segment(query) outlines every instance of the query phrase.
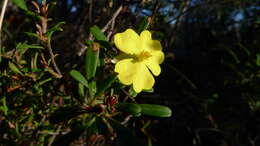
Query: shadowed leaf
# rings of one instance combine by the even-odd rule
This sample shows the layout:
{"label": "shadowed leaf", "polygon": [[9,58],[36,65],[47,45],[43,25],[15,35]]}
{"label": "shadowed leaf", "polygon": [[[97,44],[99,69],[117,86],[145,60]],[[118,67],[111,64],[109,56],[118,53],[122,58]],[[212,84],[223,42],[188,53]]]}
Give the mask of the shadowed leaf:
{"label": "shadowed leaf", "polygon": [[86,110],[84,110],[78,107],[62,107],[58,109],[53,113],[52,113],[49,119],[51,123],[56,124],[58,123],[67,121],[74,117],[75,117],[81,114],[86,113]]}

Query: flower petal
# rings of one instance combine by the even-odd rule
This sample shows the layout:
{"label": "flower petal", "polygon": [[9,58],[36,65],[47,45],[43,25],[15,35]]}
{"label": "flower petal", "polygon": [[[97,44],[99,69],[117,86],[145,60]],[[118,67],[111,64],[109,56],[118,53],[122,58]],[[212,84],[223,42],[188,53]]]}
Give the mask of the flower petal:
{"label": "flower petal", "polygon": [[117,33],[114,37],[114,41],[117,48],[123,52],[127,54],[136,54],[140,52],[140,47],[138,47],[140,44],[140,38],[138,34],[133,30],[131,29],[127,29],[126,31],[121,33]]}
{"label": "flower petal", "polygon": [[133,63],[133,59],[125,59],[118,61],[115,66],[115,72],[119,73],[118,74],[118,77],[121,82],[126,85],[129,85],[133,83],[134,77],[136,73],[137,67],[137,65],[134,61]]}
{"label": "flower petal", "polygon": [[140,37],[142,44],[142,48],[147,51],[158,51],[162,50],[162,47],[160,41],[156,40],[152,40],[152,34],[148,31],[147,30],[143,31],[140,35]]}
{"label": "flower petal", "polygon": [[135,76],[133,82],[133,90],[134,88],[135,92],[139,93],[140,92],[144,89],[151,89],[153,87],[154,83],[155,82],[153,77],[149,70],[148,69],[145,65],[144,63],[136,63],[138,64],[138,68],[136,68],[136,71]]}
{"label": "flower petal", "polygon": [[145,64],[150,70],[153,74],[153,75],[157,76],[161,73],[161,69],[159,64],[156,62],[147,60],[146,62],[145,60]]}
{"label": "flower petal", "polygon": [[151,52],[151,57],[148,58],[148,61],[156,62],[157,64],[161,64],[164,60],[165,56],[163,52],[161,51],[151,51],[150,54]]}

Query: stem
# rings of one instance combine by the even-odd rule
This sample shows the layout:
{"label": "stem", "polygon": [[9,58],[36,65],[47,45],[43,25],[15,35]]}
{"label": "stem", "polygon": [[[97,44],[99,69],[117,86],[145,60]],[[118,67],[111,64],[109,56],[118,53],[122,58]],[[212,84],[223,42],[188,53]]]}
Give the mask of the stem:
{"label": "stem", "polygon": [[0,17],[0,49],[1,47],[1,33],[3,21],[6,9],[8,1],[9,0],[4,0],[2,9]]}
{"label": "stem", "polygon": [[120,13],[123,7],[122,8],[122,4],[113,15],[112,17],[103,28],[102,31],[103,32],[104,32],[108,29],[109,25],[111,25],[112,22],[115,21],[116,18]]}
{"label": "stem", "polygon": [[51,57],[51,61],[54,67],[54,68],[59,75],[60,79],[62,76],[62,75],[56,63],[54,54],[53,53],[51,46],[51,42],[52,41],[48,40],[47,45],[47,47],[49,51],[49,53]]}
{"label": "stem", "polygon": [[[123,8],[122,4],[113,15],[112,17],[102,29],[101,31],[104,32],[108,30],[106,29],[108,29],[110,25],[112,25],[109,33],[108,34],[108,38],[107,36],[108,40],[112,34],[112,29],[115,29],[113,28],[114,26],[115,20],[120,13]],[[87,48],[88,47],[86,47],[82,48],[78,53],[78,56],[81,56],[83,53]],[[91,40],[93,40],[93,38],[92,34],[90,34],[88,39]]]}
{"label": "stem", "polygon": [[92,23],[92,16],[93,4],[93,0],[90,0],[89,9],[89,22]]}

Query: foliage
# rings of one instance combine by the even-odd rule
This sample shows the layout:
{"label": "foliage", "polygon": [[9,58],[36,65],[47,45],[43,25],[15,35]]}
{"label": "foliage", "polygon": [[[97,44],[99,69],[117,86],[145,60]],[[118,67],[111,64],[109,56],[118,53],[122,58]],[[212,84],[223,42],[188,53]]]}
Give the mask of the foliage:
{"label": "foliage", "polygon": [[[259,0],[253,0],[246,1],[240,0],[186,0],[157,0],[153,1],[145,0],[132,1],[126,0],[110,0],[102,1],[94,0],[68,1],[24,0],[11,0],[8,5],[4,18],[0,41],[0,145],[127,145],[192,145],[196,146],[223,145],[237,146],[244,145],[258,145],[260,141],[259,113],[260,109],[259,90],[260,43],[259,32]],[[155,79],[155,86],[151,89],[136,93],[132,86],[123,85],[118,79],[118,75],[114,72],[116,57],[119,52],[114,43],[114,35],[129,28],[135,30],[138,34],[147,29],[153,33],[153,39],[161,41],[165,55],[165,62],[161,64],[162,70],[161,76]]]}

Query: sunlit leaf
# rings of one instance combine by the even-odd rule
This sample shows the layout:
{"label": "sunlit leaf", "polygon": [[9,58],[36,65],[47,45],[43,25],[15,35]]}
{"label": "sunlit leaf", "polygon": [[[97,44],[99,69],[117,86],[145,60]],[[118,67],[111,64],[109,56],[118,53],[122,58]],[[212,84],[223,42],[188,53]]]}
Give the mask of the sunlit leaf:
{"label": "sunlit leaf", "polygon": [[137,91],[136,93],[132,87],[129,89],[129,96],[132,97],[136,97],[138,95]]}
{"label": "sunlit leaf", "polygon": [[33,37],[39,39],[40,38],[38,34],[30,32],[23,32],[28,36]]}
{"label": "sunlit leaf", "polygon": [[170,117],[172,113],[171,109],[168,107],[160,105],[148,104],[138,104],[141,108],[141,114],[144,115],[159,117]]}
{"label": "sunlit leaf", "polygon": [[86,62],[85,65],[87,75],[87,79],[89,80],[93,78],[95,75],[98,63],[99,57],[99,49],[95,50],[94,50],[92,46],[93,46],[95,45],[91,45],[87,50],[87,53],[85,59]]}
{"label": "sunlit leaf", "polygon": [[79,72],[75,70],[71,70],[69,74],[76,80],[85,86],[88,87],[88,82],[83,75]]}
{"label": "sunlit leaf", "polygon": [[90,82],[89,87],[89,94],[92,99],[95,95],[97,91],[97,89],[96,80],[95,82],[94,80]]}
{"label": "sunlit leaf", "polygon": [[85,94],[84,85],[82,83],[78,83],[78,92],[81,97],[83,97]]}
{"label": "sunlit leaf", "polygon": [[64,30],[60,27],[66,23],[63,21],[56,24],[56,25],[49,29],[48,30],[45,35],[49,38],[49,41],[52,36],[54,32],[58,31],[62,31]]}
{"label": "sunlit leaf", "polygon": [[146,89],[142,90],[143,92],[152,93],[154,92],[154,89],[152,88],[150,89]]}
{"label": "sunlit leaf", "polygon": [[10,60],[8,63],[9,68],[15,73],[22,75],[23,75],[23,74],[15,64],[13,64]]}
{"label": "sunlit leaf", "polygon": [[2,105],[1,107],[0,105],[0,112],[1,110],[4,114],[5,115],[7,116],[8,108],[6,102],[6,97],[4,97],[1,99]]}
{"label": "sunlit leaf", "polygon": [[95,38],[96,39],[100,41],[107,41],[107,39],[103,32],[101,31],[99,27],[95,25],[96,26],[91,27],[90,30],[90,31]]}
{"label": "sunlit leaf", "polygon": [[16,47],[20,53],[20,55],[23,55],[27,50],[28,49],[44,49],[44,47],[37,45],[31,44],[27,44],[27,42],[23,42],[22,44],[21,42],[17,44]]}
{"label": "sunlit leaf", "polygon": [[24,0],[12,0],[13,3],[18,7],[23,10],[27,11],[28,9]]}
{"label": "sunlit leaf", "polygon": [[117,110],[122,111],[120,112],[125,112],[135,116],[140,116],[141,114],[142,109],[141,108],[138,104],[130,103],[120,103],[116,105]]}

